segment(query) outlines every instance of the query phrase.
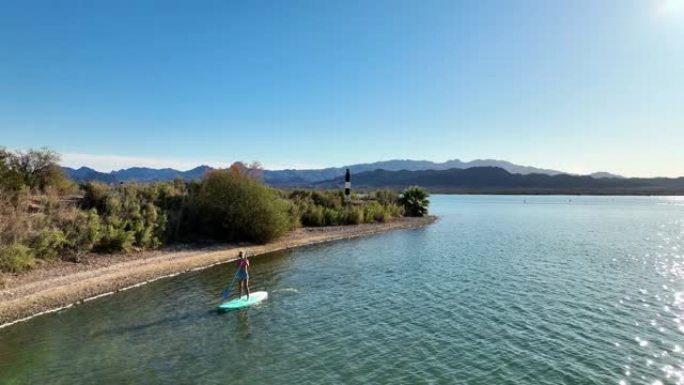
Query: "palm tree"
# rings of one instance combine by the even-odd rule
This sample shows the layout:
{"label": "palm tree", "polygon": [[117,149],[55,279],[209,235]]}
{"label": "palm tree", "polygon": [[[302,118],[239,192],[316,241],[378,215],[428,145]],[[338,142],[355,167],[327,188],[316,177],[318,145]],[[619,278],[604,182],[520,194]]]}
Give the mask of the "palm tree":
{"label": "palm tree", "polygon": [[413,186],[404,190],[404,191],[399,198],[399,203],[404,207],[406,216],[421,217],[428,214],[429,198],[428,200],[429,194],[422,188],[417,186]]}

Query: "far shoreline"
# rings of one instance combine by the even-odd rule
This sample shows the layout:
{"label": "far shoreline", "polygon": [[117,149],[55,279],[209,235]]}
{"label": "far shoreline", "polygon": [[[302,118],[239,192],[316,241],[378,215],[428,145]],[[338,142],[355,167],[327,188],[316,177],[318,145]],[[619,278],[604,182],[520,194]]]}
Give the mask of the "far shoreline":
{"label": "far shoreline", "polygon": [[51,313],[118,292],[143,285],[157,280],[207,268],[235,260],[239,250],[244,250],[248,255],[255,256],[293,248],[348,239],[394,231],[420,228],[435,222],[438,217],[428,216],[420,218],[402,218],[383,223],[307,228],[292,231],[279,240],[263,245],[226,245],[203,248],[192,247],[178,250],[161,250],[138,253],[90,256],[81,263],[58,262],[49,264],[19,275],[4,275],[0,293],[0,329],[41,315]]}
{"label": "far shoreline", "polygon": [[684,196],[684,191],[655,193],[621,192],[577,192],[561,191],[557,192],[551,191],[468,191],[448,191],[432,190],[428,189],[428,192],[432,195],[463,195],[514,196],[576,196],[599,197],[679,197]]}

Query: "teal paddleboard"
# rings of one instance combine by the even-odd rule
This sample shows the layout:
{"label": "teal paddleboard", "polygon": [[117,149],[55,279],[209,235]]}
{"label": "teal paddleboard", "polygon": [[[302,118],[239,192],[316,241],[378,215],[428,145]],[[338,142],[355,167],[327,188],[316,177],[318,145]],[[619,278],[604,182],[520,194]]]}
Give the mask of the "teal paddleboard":
{"label": "teal paddleboard", "polygon": [[243,295],[241,299],[236,298],[229,301],[225,302],[218,306],[219,311],[226,311],[230,310],[239,309],[251,306],[260,302],[268,298],[268,293],[265,291],[258,291],[251,293],[248,300],[246,295]]}

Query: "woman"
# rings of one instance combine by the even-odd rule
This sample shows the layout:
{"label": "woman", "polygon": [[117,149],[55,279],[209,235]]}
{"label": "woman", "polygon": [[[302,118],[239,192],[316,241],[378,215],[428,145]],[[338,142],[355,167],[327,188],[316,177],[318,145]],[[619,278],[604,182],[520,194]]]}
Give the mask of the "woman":
{"label": "woman", "polygon": [[239,297],[241,300],[243,292],[243,288],[245,289],[247,296],[247,300],[249,300],[250,293],[249,284],[249,272],[248,274],[249,260],[245,256],[244,251],[239,251],[239,258],[237,261],[237,266],[238,270],[237,274],[239,290],[240,294]]}

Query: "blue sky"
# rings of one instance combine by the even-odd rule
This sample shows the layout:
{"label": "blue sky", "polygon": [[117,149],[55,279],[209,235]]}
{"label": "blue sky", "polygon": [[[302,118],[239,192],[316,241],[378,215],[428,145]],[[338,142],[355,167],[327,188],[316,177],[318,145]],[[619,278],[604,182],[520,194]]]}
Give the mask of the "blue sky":
{"label": "blue sky", "polygon": [[85,164],[105,171],[135,165],[188,168],[198,164],[224,165],[236,160],[259,160],[270,168],[328,166],[400,158],[433,160],[491,158],[575,172],[609,171],[631,176],[684,175],[684,0],[460,1],[136,1],[4,1],[0,3],[0,144],[10,148],[49,147],[64,153],[64,163],[73,166]]}

